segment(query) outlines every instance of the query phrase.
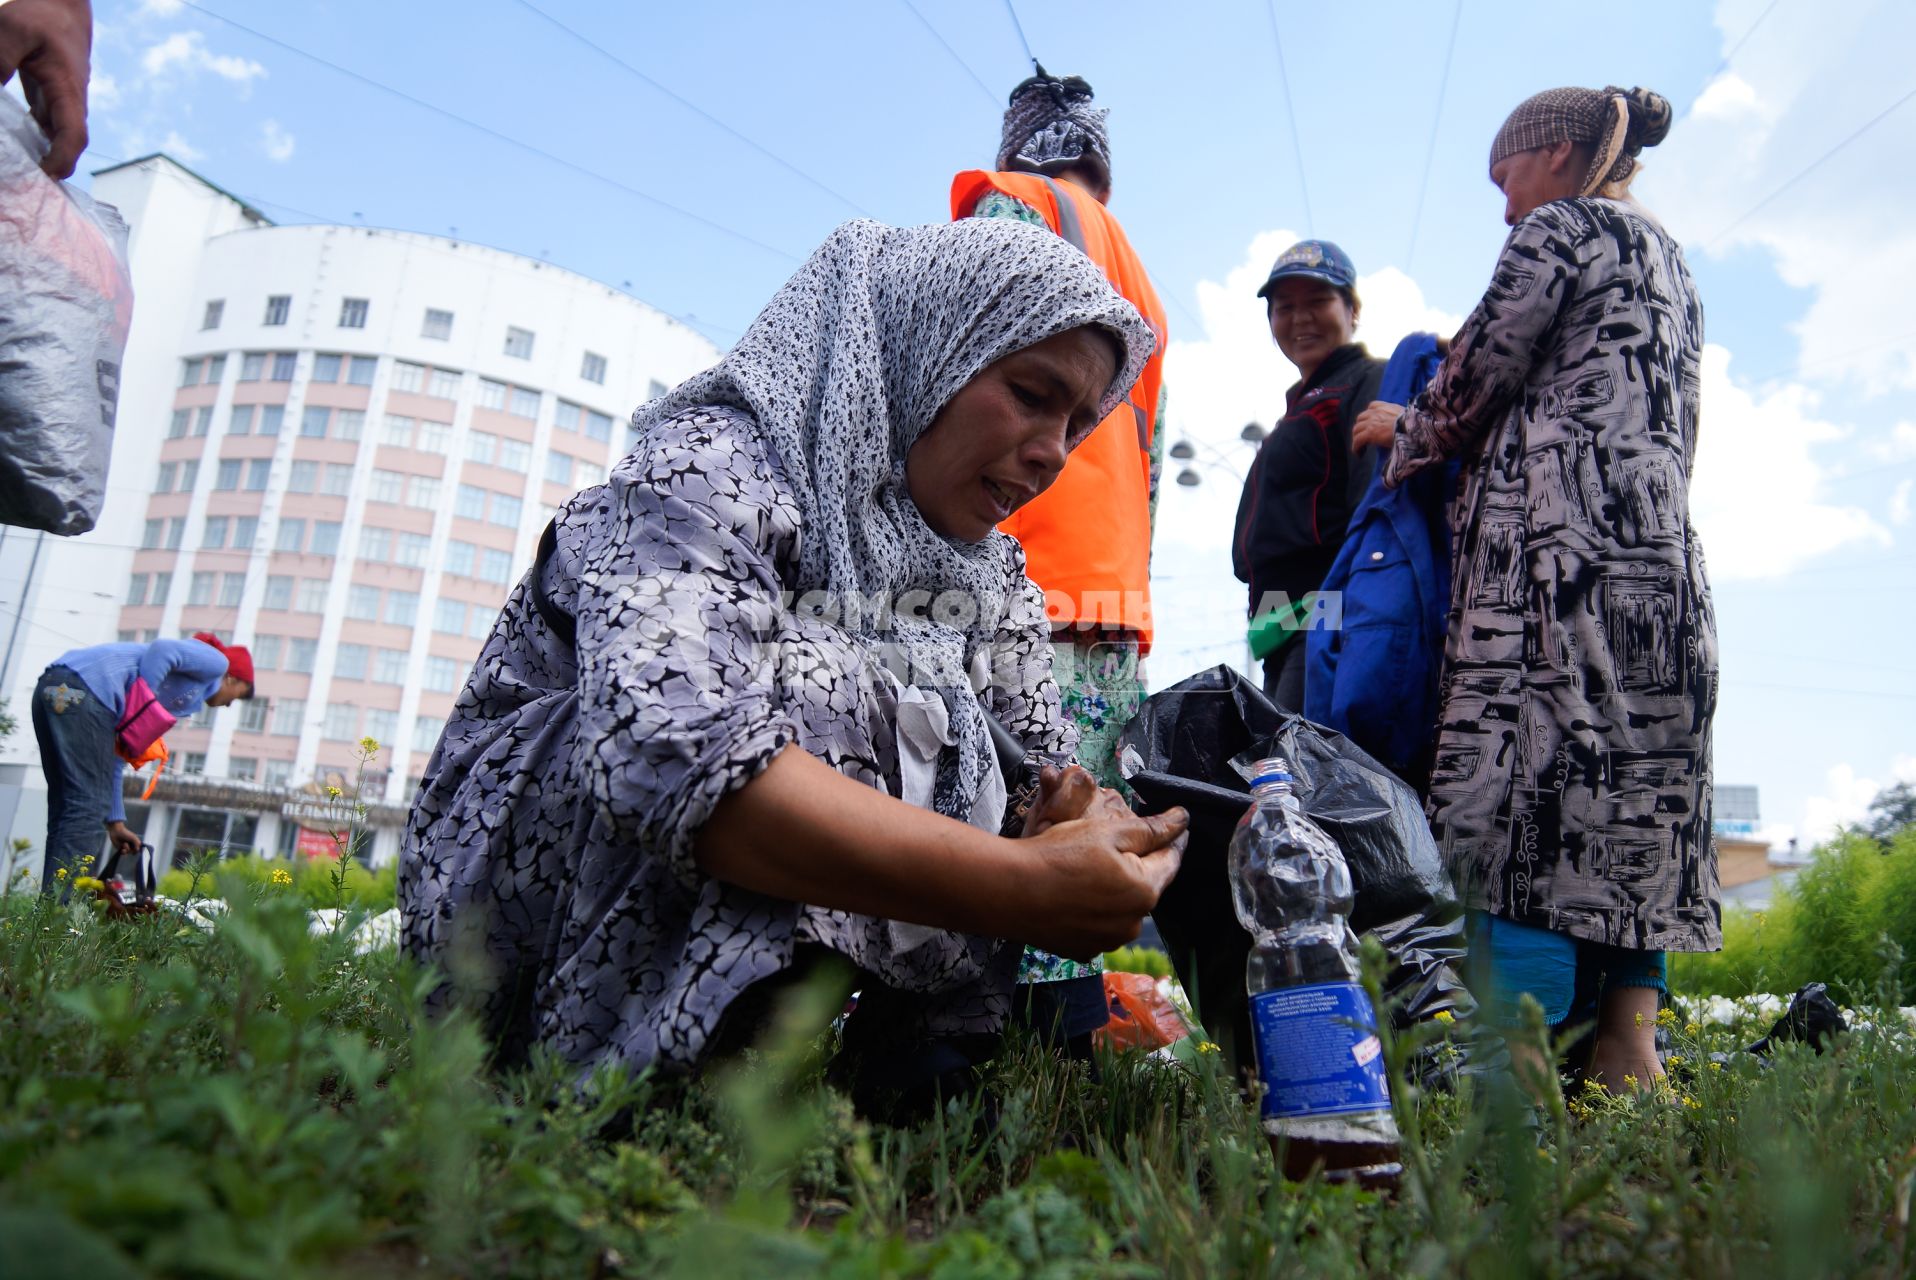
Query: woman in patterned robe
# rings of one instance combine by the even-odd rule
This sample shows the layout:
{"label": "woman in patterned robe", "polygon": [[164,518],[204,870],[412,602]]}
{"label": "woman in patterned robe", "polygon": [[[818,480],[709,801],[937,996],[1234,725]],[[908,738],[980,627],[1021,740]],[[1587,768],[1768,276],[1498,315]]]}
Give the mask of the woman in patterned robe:
{"label": "woman in patterned robe", "polygon": [[605,484],[578,494],[556,519],[549,549],[506,604],[431,759],[402,850],[399,889],[406,950],[456,976],[438,998],[474,1006],[508,1061],[541,1042],[584,1069],[605,1061],[686,1071],[740,1036],[727,1011],[820,956],[840,956],[862,974],[861,1022],[906,1045],[988,1038],[1005,1016],[1020,940],[1083,956],[1132,937],[1180,858],[1182,815],[1137,820],[1074,771],[1025,840],[1000,837],[1007,803],[985,716],[1046,758],[1068,758],[1073,745],[1051,674],[1042,599],[997,521],[1054,479],[1068,451],[1129,387],[1154,344],[1147,325],[1081,254],[1053,236],[1021,224],[974,222],[904,229],[849,222],[818,250],[720,363],[634,415],[638,441]]}
{"label": "woman in patterned robe", "polygon": [[1702,310],[1678,244],[1627,192],[1637,151],[1667,133],[1669,104],[1644,91],[1565,89],[1538,95],[1516,109],[1492,146],[1492,178],[1506,194],[1510,232],[1489,287],[1429,387],[1411,407],[1373,405],[1359,426],[1358,441],[1388,445],[1387,484],[1453,457],[1464,460],[1452,518],[1455,572],[1429,817],[1476,918],[1476,946],[1491,975],[1490,1007],[1515,1022],[1514,998],[1531,993],[1553,1024],[1595,1013],[1598,1033],[1591,1074],[1602,1082],[1660,1076],[1652,1035],[1665,951],[1720,947],[1720,905],[1711,824],[1711,723],[1717,692],[1717,642],[1703,556],[1686,508],[1697,439]]}

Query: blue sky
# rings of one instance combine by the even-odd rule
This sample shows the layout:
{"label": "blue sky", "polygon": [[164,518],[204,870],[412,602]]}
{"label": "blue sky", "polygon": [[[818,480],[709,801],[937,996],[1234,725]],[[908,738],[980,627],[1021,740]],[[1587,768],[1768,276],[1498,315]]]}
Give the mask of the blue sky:
{"label": "blue sky", "polygon": [[[1906,5],[1769,0],[1558,7],[1510,3],[1315,5],[1247,0],[1187,5],[1013,1],[934,0],[664,5],[587,0],[417,0],[411,3],[98,0],[93,168],[162,148],[284,221],[329,220],[440,232],[549,259],[630,291],[728,343],[830,227],[859,214],[902,223],[943,218],[950,175],[991,161],[1004,94],[1027,70],[1024,40],[1051,71],[1084,75],[1111,110],[1117,212],[1168,300],[1171,432],[1204,446],[1203,485],[1167,491],[1155,563],[1162,629],[1153,683],[1240,655],[1241,598],[1226,556],[1242,422],[1271,419],[1291,372],[1271,350],[1253,292],[1274,253],[1304,233],[1337,239],[1357,261],[1367,305],[1360,336],[1384,352],[1409,328],[1454,325],[1481,293],[1506,228],[1484,162],[1491,133],[1522,96],[1556,84],[1642,84],[1669,96],[1679,115],[1669,143],[1649,153],[1638,193],[1685,244],[1705,302],[1710,342],[1695,512],[1716,582],[1725,679],[1717,736],[1717,781],[1759,784],[1773,836],[1821,835],[1893,778],[1916,778],[1916,688],[1907,639],[1916,625],[1910,506],[1916,471],[1915,359],[1916,231],[1906,215],[1915,195],[1916,103],[1906,102],[1793,182],[1789,181],[1915,88],[1916,10]],[[377,80],[441,111],[380,91]]]}

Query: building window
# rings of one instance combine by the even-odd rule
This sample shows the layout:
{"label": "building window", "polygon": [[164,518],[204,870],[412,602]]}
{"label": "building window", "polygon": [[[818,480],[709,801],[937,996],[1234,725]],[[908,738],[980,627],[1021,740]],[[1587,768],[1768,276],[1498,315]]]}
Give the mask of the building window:
{"label": "building window", "polygon": [[477,549],[473,544],[458,540],[448,541],[444,565],[444,571],[449,574],[466,577],[474,576]]}
{"label": "building window", "polygon": [[286,489],[289,494],[313,494],[316,490],[319,463],[309,460],[291,462]]}
{"label": "building window", "polygon": [[230,412],[227,432],[228,436],[244,436],[250,434],[255,414],[255,405],[234,405]]}
{"label": "building window", "polygon": [[378,621],[380,591],[374,587],[354,584],[349,588],[346,615],[350,620],[365,621]]}
{"label": "building window", "polygon": [[334,556],[338,550],[342,526],[340,522],[332,521],[315,521],[309,553],[315,555]]}
{"label": "building window", "polygon": [[208,572],[193,572],[190,578],[187,605],[197,607],[211,605],[215,586],[215,574]]}
{"label": "building window", "polygon": [[268,486],[270,477],[271,459],[253,459],[248,461],[245,487],[247,491],[264,491]]}
{"label": "building window", "polygon": [[418,424],[418,433],[414,448],[422,452],[429,452],[443,455],[447,453],[449,448],[451,429],[449,424],[422,419]]}
{"label": "building window", "polygon": [[509,553],[494,549],[485,549],[481,556],[480,577],[486,581],[502,584],[510,581],[511,567],[511,559]]}
{"label": "building window", "polygon": [[[296,554],[300,552],[304,544],[306,524],[304,519],[296,518],[284,518],[278,525],[274,549],[276,552]],[[310,489],[288,489],[292,492],[310,492]],[[295,471],[301,465],[296,462]]]}
{"label": "building window", "polygon": [[425,338],[444,341],[450,338],[455,313],[445,310],[427,308],[424,313],[421,336]]}
{"label": "building window", "polygon": [[371,386],[375,379],[378,362],[376,357],[354,356],[349,359],[348,384],[359,386]]}
{"label": "building window", "polygon": [[280,434],[284,420],[284,406],[278,404],[260,405],[257,434],[262,437],[276,437]]}
{"label": "building window", "polygon": [[501,437],[497,465],[520,475],[528,474],[531,469],[531,446],[525,442]]}
{"label": "building window", "polygon": [[262,778],[263,784],[269,788],[286,788],[291,780],[292,762],[287,760],[270,760],[265,762]]}
{"label": "building window", "polygon": [[553,451],[547,454],[545,472],[546,482],[566,486],[571,486],[573,461],[570,455]]}
{"label": "building window", "polygon": [[369,305],[368,300],[361,298],[342,298],[339,324],[340,328],[361,329],[366,327]]}
{"label": "building window", "polygon": [[332,425],[334,438],[344,441],[357,442],[361,440],[364,431],[365,413],[359,410],[341,408],[335,411]]}
{"label": "building window", "polygon": [[483,641],[488,639],[498,614],[484,606],[474,605],[471,610],[468,622],[468,638]]}
{"label": "building window", "polygon": [[397,712],[389,709],[375,708],[367,708],[365,712],[363,728],[366,735],[389,747],[394,742],[397,731]]}
{"label": "building window", "polygon": [[461,484],[458,488],[454,515],[471,520],[481,520],[485,519],[486,495],[485,490],[471,485]]}
{"label": "building window", "polygon": [[206,758],[206,752],[182,752],[181,772],[185,774],[203,774],[205,770]]}
{"label": "building window", "polygon": [[357,734],[358,708],[350,704],[332,703],[326,709],[321,732],[323,738],[336,741],[351,741]]}
{"label": "building window", "polygon": [[186,520],[182,517],[168,520],[166,543],[166,549],[176,551],[181,548]]}
{"label": "building window", "polygon": [[603,385],[606,379],[607,363],[604,356],[588,351],[583,354],[581,376],[584,380]]}
{"label": "building window", "polygon": [[270,704],[270,700],[256,697],[241,703],[241,713],[240,728],[245,731],[256,732],[263,732],[266,726]]}
{"label": "building window", "polygon": [[201,550],[222,550],[226,547],[229,519],[223,516],[208,516],[204,523]]}
{"label": "building window", "polygon": [[214,407],[209,405],[200,407],[194,411],[192,434],[196,437],[203,437],[209,435],[211,422],[214,412]]}
{"label": "building window", "polygon": [[467,461],[488,464],[493,462],[499,437],[487,432],[474,430],[467,434],[465,456]]}
{"label": "building window", "polygon": [[460,664],[449,658],[430,656],[426,661],[422,684],[425,689],[437,692],[452,692],[457,688],[461,670]]}
{"label": "building window", "polygon": [[328,580],[319,578],[300,578],[298,585],[297,612],[319,614],[325,612],[329,584]]}
{"label": "building window", "polygon": [[513,387],[511,395],[511,414],[529,419],[537,419],[541,400],[540,393],[522,387]]}
{"label": "building window", "polygon": [[422,392],[425,380],[426,370],[424,366],[399,360],[394,367],[393,390],[416,394]]}
{"label": "building window", "polygon": [[317,654],[317,643],[316,639],[295,637],[288,640],[286,670],[291,673],[300,674],[311,674],[314,668]]}
{"label": "building window", "polygon": [[263,322],[264,326],[282,326],[286,324],[290,313],[290,295],[272,295],[267,298]]}
{"label": "building window", "polygon": [[146,603],[149,581],[148,574],[132,574],[129,583],[129,588],[125,603],[129,606],[140,606]]}
{"label": "building window", "polygon": [[160,494],[171,492],[175,486],[177,471],[177,464],[169,462],[159,466],[154,492]]}
{"label": "building window", "polygon": [[374,469],[371,473],[371,481],[369,495],[370,501],[390,503],[400,503],[403,499],[404,484],[406,478],[403,473],[381,469]]}
{"label": "building window", "polygon": [[181,379],[178,385],[183,388],[198,385],[201,366],[201,361],[197,358],[182,361]]}
{"label": "building window", "polygon": [[517,528],[521,517],[523,505],[521,498],[500,494],[493,494],[491,501],[490,522],[508,528]]}
{"label": "building window", "polygon": [[214,488],[219,491],[236,491],[239,487],[243,466],[242,459],[221,459],[218,464]]}
{"label": "building window", "polygon": [[431,541],[430,535],[408,532],[403,532],[398,535],[398,542],[396,560],[400,565],[413,568],[425,568],[430,555]]}
{"label": "building window", "polygon": [[435,749],[445,726],[444,718],[426,716],[418,716],[414,722],[412,741],[413,752],[430,753]]}
{"label": "building window", "polygon": [[391,558],[391,531],[384,528],[367,526],[362,528],[359,540],[357,558],[362,561],[377,563],[389,562]]}
{"label": "building window", "polygon": [[457,371],[441,369],[432,369],[428,394],[436,398],[451,400],[457,399],[460,391],[462,375]]}
{"label": "building window", "polygon": [[179,492],[190,493],[196,488],[200,465],[198,459],[191,459],[180,464]]}
{"label": "building window", "polygon": [[245,583],[245,575],[241,573],[228,573],[222,574],[219,603],[222,608],[237,608],[241,605]]}
{"label": "building window", "polygon": [[[164,606],[168,601],[173,576],[171,571],[160,571],[153,574],[153,583],[149,603],[158,606]],[[150,642],[158,637],[156,632],[148,632],[146,639]]]}
{"label": "building window", "polygon": [[256,757],[234,756],[228,758],[227,776],[233,780],[253,781],[258,773],[258,761]]}
{"label": "building window", "polygon": [[301,731],[306,709],[305,699],[277,699],[272,710],[272,733],[276,735],[297,737]]}
{"label": "building window", "polygon": [[375,682],[390,684],[404,684],[408,663],[408,655],[406,651],[381,648],[375,653],[373,678]]}
{"label": "building window", "polygon": [[411,627],[416,624],[419,597],[417,593],[394,590],[386,592],[385,620],[388,624]]}
{"label": "building window", "polygon": [[408,485],[408,504],[419,509],[432,510],[437,507],[441,488],[440,481],[434,478],[414,476],[410,479]]}
{"label": "building window", "polygon": [[211,356],[207,358],[203,382],[207,385],[219,385],[222,381],[227,357],[223,354]]}
{"label": "building window", "polygon": [[586,433],[589,438],[599,441],[609,441],[611,434],[612,420],[610,416],[600,412],[587,410],[586,415]]}
{"label": "building window", "polygon": [[510,326],[506,330],[504,353],[509,356],[522,359],[530,359],[533,350],[534,332]]}
{"label": "building window", "polygon": [[202,325],[202,331],[213,330],[219,328],[223,317],[224,299],[210,300],[205,304]]}
{"label": "building window", "polygon": [[563,400],[558,400],[555,416],[555,426],[566,431],[576,432],[580,430],[583,409],[579,405]]}
{"label": "building window", "polygon": [[302,412],[300,435],[307,438],[322,438],[326,437],[331,411],[328,407],[307,405]]}
{"label": "building window", "polygon": [[[462,635],[465,627],[466,604],[459,601],[442,597],[437,601],[435,609],[434,630],[453,635]],[[144,593],[145,585],[143,581],[137,581],[139,592]]]}
{"label": "building window", "polygon": [[504,383],[489,379],[480,378],[478,401],[480,407],[495,410],[504,410],[506,402],[507,387]]}
{"label": "building window", "polygon": [[257,352],[243,353],[240,377],[241,382],[256,382],[264,379],[266,354]]}
{"label": "building window", "polygon": [[236,550],[248,552],[253,551],[257,538],[258,518],[253,516],[235,517],[232,547]]}
{"label": "building window", "polygon": [[338,382],[343,360],[342,355],[329,353],[315,354],[313,367],[308,381],[332,384]]}
{"label": "building window", "polygon": [[414,418],[389,413],[385,415],[380,443],[396,447],[407,448],[411,447],[414,427]]}
{"label": "building window", "polygon": [[271,635],[261,635],[256,637],[252,648],[256,669],[265,670],[276,670],[279,666],[284,643],[283,637]]}
{"label": "building window", "polygon": [[167,439],[176,439],[186,437],[191,418],[191,410],[182,408],[173,410],[168,426],[167,433]]}
{"label": "building window", "polygon": [[368,646],[360,644],[340,644],[336,650],[334,675],[338,678],[357,680],[363,680],[366,674],[370,653]]}
{"label": "building window", "polygon": [[269,575],[266,579],[262,608],[283,611],[291,609],[293,586],[293,577],[286,575]]}
{"label": "building window", "polygon": [[273,363],[272,380],[278,382],[291,382],[295,375],[297,359],[296,353],[283,352],[274,354]]}
{"label": "building window", "polygon": [[142,549],[155,549],[160,546],[163,538],[164,521],[160,519],[147,519],[144,524],[141,545]]}

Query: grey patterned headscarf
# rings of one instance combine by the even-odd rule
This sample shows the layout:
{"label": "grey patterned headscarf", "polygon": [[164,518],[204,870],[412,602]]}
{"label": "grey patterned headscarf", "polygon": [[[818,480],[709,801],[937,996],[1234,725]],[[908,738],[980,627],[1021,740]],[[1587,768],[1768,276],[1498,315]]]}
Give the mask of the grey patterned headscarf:
{"label": "grey patterned headscarf", "polygon": [[1108,109],[1092,107],[1093,90],[1081,77],[1051,77],[1039,65],[1038,74],[1022,82],[1011,93],[995,167],[1001,171],[1018,169],[1047,174],[1075,166],[1095,170],[1106,185],[1110,184],[1110,155],[1106,129]]}
{"label": "grey patterned headscarf", "polygon": [[1668,135],[1673,109],[1664,97],[1640,88],[1625,90],[1611,85],[1601,91],[1574,87],[1557,88],[1532,95],[1511,112],[1493,141],[1489,164],[1492,168],[1511,155],[1564,141],[1593,144],[1596,154],[1581,193],[1591,195],[1612,184],[1627,182],[1637,167],[1636,157],[1645,146],[1656,146]]}
{"label": "grey patterned headscarf", "polygon": [[835,600],[919,591],[964,593],[978,605],[976,619],[963,627],[897,614],[882,636],[862,609],[854,634],[873,649],[895,645],[920,685],[934,689],[947,705],[958,746],[941,757],[933,801],[936,811],[965,821],[993,756],[972,672],[1009,608],[1006,535],[995,532],[977,545],[950,541],[927,526],[904,486],[905,456],[956,392],[991,362],[1054,335],[1086,324],[1101,327],[1116,337],[1126,356],[1100,407],[1101,418],[1117,407],[1153,351],[1156,340],[1145,321],[1087,257],[1045,229],[1011,220],[967,219],[900,229],[861,219],[840,226],[777,294],[721,362],[635,412],[632,425],[640,433],[686,410],[714,404],[749,411],[776,450],[803,516],[797,591],[827,591]]}

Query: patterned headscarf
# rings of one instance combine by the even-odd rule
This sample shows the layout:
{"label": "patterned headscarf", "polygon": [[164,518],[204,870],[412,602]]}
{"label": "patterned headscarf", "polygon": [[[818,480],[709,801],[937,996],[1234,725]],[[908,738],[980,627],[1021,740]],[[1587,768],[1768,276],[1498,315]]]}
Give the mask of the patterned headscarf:
{"label": "patterned headscarf", "polygon": [[905,456],[956,392],[993,361],[1069,329],[1094,324],[1115,336],[1126,357],[1100,406],[1100,418],[1114,410],[1155,348],[1151,328],[1087,257],[1045,229],[1011,220],[967,219],[902,229],[860,219],[839,227],[770,302],[721,362],[634,413],[637,432],[698,406],[730,406],[750,412],[776,450],[802,515],[798,592],[823,591],[840,600],[916,591],[964,593],[977,604],[977,617],[963,628],[898,613],[883,636],[863,609],[853,634],[873,648],[897,646],[918,684],[934,689],[946,704],[959,743],[941,757],[933,807],[965,821],[986,770],[995,765],[972,671],[993,640],[1010,604],[1006,535],[996,532],[976,545],[946,539],[928,526],[905,489]]}
{"label": "patterned headscarf", "polygon": [[1051,77],[1039,65],[1036,75],[1019,84],[1011,93],[995,167],[1000,170],[1020,169],[1047,174],[1072,167],[1095,169],[1104,184],[1110,184],[1110,155],[1106,129],[1108,109],[1092,107],[1093,90],[1081,77]]}
{"label": "patterned headscarf", "polygon": [[1644,146],[1655,146],[1667,136],[1673,115],[1668,100],[1642,88],[1626,90],[1610,85],[1601,91],[1574,87],[1557,88],[1532,95],[1511,112],[1493,141],[1489,163],[1492,168],[1511,155],[1565,141],[1594,144],[1596,157],[1581,189],[1584,195],[1594,194],[1610,184],[1626,182],[1637,168],[1636,157]]}

